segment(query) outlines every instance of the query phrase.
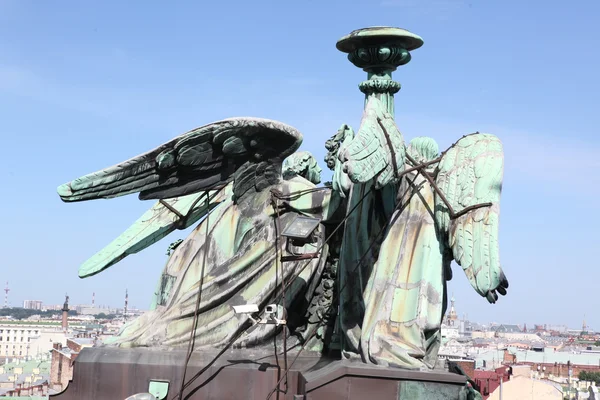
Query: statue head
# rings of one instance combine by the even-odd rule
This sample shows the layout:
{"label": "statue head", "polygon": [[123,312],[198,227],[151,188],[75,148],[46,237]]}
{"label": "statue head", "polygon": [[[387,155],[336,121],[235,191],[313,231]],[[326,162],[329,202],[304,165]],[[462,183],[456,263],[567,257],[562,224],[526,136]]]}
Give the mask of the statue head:
{"label": "statue head", "polygon": [[334,171],[338,157],[339,152],[340,148],[345,141],[354,137],[354,133],[351,127],[345,124],[343,124],[338,130],[331,138],[326,141],[325,146],[328,152],[327,153],[324,160],[330,170]]}
{"label": "statue head", "polygon": [[283,164],[283,175],[285,179],[289,179],[295,176],[300,176],[313,183],[313,184],[317,184],[321,182],[321,174],[322,170],[314,157],[310,152],[303,151],[301,152],[297,152],[286,158]]}
{"label": "statue head", "polygon": [[437,142],[433,138],[427,137],[416,137],[411,140],[409,145],[406,151],[418,162],[425,162],[433,160],[439,156],[439,148]]}

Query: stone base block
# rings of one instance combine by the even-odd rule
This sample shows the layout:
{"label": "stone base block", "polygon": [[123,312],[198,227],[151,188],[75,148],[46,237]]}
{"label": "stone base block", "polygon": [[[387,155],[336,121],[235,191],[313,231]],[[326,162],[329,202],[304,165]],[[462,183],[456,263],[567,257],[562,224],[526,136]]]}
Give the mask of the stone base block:
{"label": "stone base block", "polygon": [[[425,372],[368,366],[359,362],[323,358],[319,354],[302,353],[276,391],[271,396],[271,400],[388,400],[409,399],[446,400],[459,399],[459,393],[467,381],[464,376],[443,372],[431,371]],[[59,400],[103,399],[110,400],[121,400],[138,393],[149,392],[150,388],[158,392],[166,393],[164,399],[176,399],[181,387],[186,355],[184,351],[145,349],[86,348],[81,351],[74,364],[73,379],[63,392],[49,397]],[[245,350],[227,351],[203,373],[190,383],[184,391],[183,399],[223,400],[230,399],[267,399],[284,372],[284,359],[282,355],[275,357],[272,352]],[[215,358],[216,352],[198,352],[193,354],[185,374],[187,382]],[[288,364],[296,356],[292,351],[288,356]]]}

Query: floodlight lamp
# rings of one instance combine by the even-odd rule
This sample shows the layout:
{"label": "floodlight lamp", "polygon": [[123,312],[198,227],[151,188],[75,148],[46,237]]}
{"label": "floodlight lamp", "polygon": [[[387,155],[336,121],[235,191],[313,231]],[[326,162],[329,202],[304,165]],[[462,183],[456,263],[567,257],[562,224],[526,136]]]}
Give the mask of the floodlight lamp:
{"label": "floodlight lamp", "polygon": [[313,233],[320,223],[322,219],[318,218],[310,217],[298,215],[294,220],[286,226],[281,235],[289,238],[296,239],[306,240]]}

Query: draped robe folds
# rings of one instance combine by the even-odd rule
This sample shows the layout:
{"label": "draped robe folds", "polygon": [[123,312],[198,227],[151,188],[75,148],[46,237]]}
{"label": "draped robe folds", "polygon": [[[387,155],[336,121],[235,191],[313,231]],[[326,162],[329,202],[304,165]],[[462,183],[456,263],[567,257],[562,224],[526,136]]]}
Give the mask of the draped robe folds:
{"label": "draped robe folds", "polygon": [[398,194],[398,203],[364,293],[366,308],[362,325],[360,352],[364,361],[380,365],[416,369],[425,367],[433,368],[436,360],[441,338],[441,324],[446,305],[445,268],[449,268],[449,260],[444,260],[444,248],[440,241],[434,219],[434,192],[429,183],[420,174],[412,173],[403,177]]}
{"label": "draped robe folds", "polygon": [[[326,245],[318,258],[280,263],[279,257],[286,254],[286,239],[279,234],[298,214],[287,210],[292,209],[321,219],[326,213],[331,191],[321,189],[304,194],[286,202],[292,207],[280,210],[279,227],[275,228],[276,214],[271,204],[270,187],[258,192],[247,193],[236,202],[228,200],[216,207],[173,252],[166,265],[163,276],[171,277],[172,283],[164,305],[160,305],[126,325],[120,333],[107,344],[125,347],[152,346],[178,347],[187,346],[193,326],[194,313],[200,284],[201,296],[195,333],[195,348],[224,346],[241,330],[248,326],[249,316],[245,314],[235,314],[231,305],[257,304],[261,310],[269,303],[279,303],[282,271],[287,283],[293,277],[301,273],[286,290],[285,303],[287,307],[300,296],[304,295],[309,284],[323,266],[326,258]],[[279,329],[274,325],[259,325],[244,335],[236,342],[236,346],[249,346],[262,344]],[[314,189],[315,185],[300,177],[280,182],[275,188],[285,194]],[[294,253],[315,253],[324,241],[323,226],[317,228],[316,242],[300,247],[294,247]]]}
{"label": "draped robe folds", "polygon": [[344,229],[339,261],[340,309],[339,322],[342,335],[342,346],[343,354],[347,357],[359,353],[361,330],[366,305],[364,295],[367,284],[373,265],[377,259],[379,247],[384,237],[384,230],[393,213],[397,187],[391,183],[381,190],[372,190],[373,182],[349,185],[348,191],[347,218]]}

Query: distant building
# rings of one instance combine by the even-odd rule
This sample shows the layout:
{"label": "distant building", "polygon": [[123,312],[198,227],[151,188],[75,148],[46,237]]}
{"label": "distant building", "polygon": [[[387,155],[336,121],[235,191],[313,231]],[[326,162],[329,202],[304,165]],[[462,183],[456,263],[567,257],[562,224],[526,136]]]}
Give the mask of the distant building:
{"label": "distant building", "polygon": [[596,353],[578,353],[553,351],[549,352],[544,352],[528,350],[504,350],[504,364],[514,364],[530,366],[532,371],[539,371],[544,377],[551,375],[555,377],[568,378],[570,373],[576,377],[581,371],[594,372],[600,372],[600,354]]}
{"label": "distant building", "polygon": [[113,314],[117,315],[121,313],[120,309],[108,307],[109,306],[95,305],[78,305],[74,306],[78,314],[85,315],[90,315],[107,314],[105,315]]}
{"label": "distant building", "polygon": [[[53,343],[58,342],[66,345],[66,339],[68,332],[63,332],[61,321],[22,321],[4,320],[0,322],[0,358],[21,359],[30,358],[36,355],[49,352],[52,348]],[[85,329],[86,325],[78,323],[71,323],[70,328],[81,329]]]}
{"label": "distant building", "polygon": [[37,398],[41,399],[52,393],[48,388],[48,383],[50,372],[50,362],[44,357],[39,357],[35,360],[27,362],[20,362],[20,360],[10,363],[4,364],[0,366],[0,398],[10,397]]}
{"label": "distant building", "polygon": [[503,397],[500,397],[500,386],[489,396],[488,400],[515,399],[558,400],[563,400],[563,393],[559,385],[557,385],[544,381],[523,376],[518,376],[511,379],[507,382],[503,384],[502,391]]}
{"label": "distant building", "polygon": [[565,325],[545,325],[545,330],[560,333],[567,333],[568,329],[569,328]]}
{"label": "distant building", "polygon": [[480,335],[473,335],[473,337],[481,337],[488,338],[492,337],[501,338],[511,341],[527,341],[531,342],[542,341],[542,339],[537,334],[531,333],[524,333],[522,329],[517,325],[504,325],[495,326],[491,327],[489,332],[484,332]]}
{"label": "distant building", "polygon": [[42,301],[34,300],[25,300],[23,303],[23,308],[28,309],[38,310],[42,310]]}
{"label": "distant building", "polygon": [[500,381],[507,382],[510,378],[510,374],[511,370],[503,365],[495,370],[488,371],[480,370],[474,370],[473,379],[477,385],[481,394],[483,399],[487,399],[500,385]]}
{"label": "distant building", "polygon": [[73,376],[73,363],[81,350],[86,347],[93,347],[94,343],[94,339],[68,338],[64,347],[59,343],[53,344],[50,373],[50,387],[54,390],[58,392],[65,390],[69,382]]}
{"label": "distant building", "polygon": [[102,314],[100,313],[108,314],[110,309],[97,307],[87,306],[77,306],[77,310],[78,314],[85,315],[93,315]]}
{"label": "distant building", "polygon": [[42,310],[47,311],[58,311],[62,309],[63,305],[62,304],[60,305],[44,305],[42,306]]}
{"label": "distant building", "polygon": [[447,315],[446,321],[446,325],[451,327],[456,326],[458,327],[458,316],[455,307],[455,299],[453,296],[451,299],[451,304],[450,309]]}
{"label": "distant building", "polygon": [[522,329],[517,325],[510,325],[502,324],[502,325],[491,327],[490,330],[495,332],[499,334],[504,333],[522,333]]}
{"label": "distant building", "polygon": [[448,339],[452,339],[460,337],[459,331],[459,327],[458,326],[442,324],[441,327],[441,332],[442,338]]}

